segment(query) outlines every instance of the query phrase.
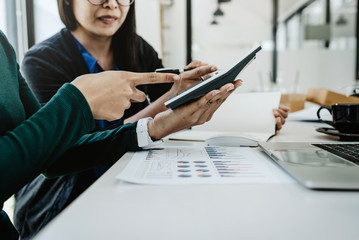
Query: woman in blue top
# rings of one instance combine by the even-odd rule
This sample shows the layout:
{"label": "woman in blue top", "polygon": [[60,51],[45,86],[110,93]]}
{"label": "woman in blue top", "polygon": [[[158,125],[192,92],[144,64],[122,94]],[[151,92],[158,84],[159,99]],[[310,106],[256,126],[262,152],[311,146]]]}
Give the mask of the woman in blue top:
{"label": "woman in blue top", "polygon": [[[24,59],[22,69],[29,84],[41,104],[45,104],[63,84],[85,73],[93,73],[110,70],[122,70],[140,72],[151,72],[163,66],[156,52],[146,41],[136,34],[135,13],[135,4],[133,0],[58,0],[58,4],[60,16],[66,28],[48,39],[29,50]],[[15,222],[17,228],[21,230],[23,239],[27,239],[37,232],[98,178],[109,166],[103,166],[85,172],[64,176],[54,179],[49,179],[39,176],[33,181],[16,194]],[[180,76],[185,80],[191,77],[190,81],[184,81],[173,84],[141,85],[139,89],[145,92],[150,102],[133,103],[121,119],[113,122],[97,121],[97,130],[112,128],[123,123],[130,123],[145,117],[152,117],[166,109],[163,103],[180,90],[200,79],[200,75],[187,72]],[[286,110],[279,109],[277,113],[278,120],[277,125],[279,130],[286,116]],[[204,65],[202,62],[194,61],[186,67],[192,68]],[[209,71],[216,71],[216,66],[206,66]]]}

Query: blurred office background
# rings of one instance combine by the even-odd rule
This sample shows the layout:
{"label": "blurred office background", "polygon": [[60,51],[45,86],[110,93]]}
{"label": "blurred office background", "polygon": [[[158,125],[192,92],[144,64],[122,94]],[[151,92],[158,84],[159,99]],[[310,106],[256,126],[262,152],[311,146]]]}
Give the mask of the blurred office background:
{"label": "blurred office background", "polygon": [[[285,93],[305,93],[309,87],[325,88],[346,94],[350,94],[353,88],[357,85],[358,75],[357,25],[358,0],[198,0],[136,0],[138,33],[153,45],[163,59],[165,67],[183,67],[192,59],[198,59],[222,67],[229,65],[257,44],[261,44],[263,48],[257,59],[241,76],[245,84],[240,91],[260,91],[279,90]],[[56,0],[0,0],[0,29],[5,32],[14,46],[21,62],[24,52],[34,44],[47,38],[58,31],[63,27],[58,15]]]}

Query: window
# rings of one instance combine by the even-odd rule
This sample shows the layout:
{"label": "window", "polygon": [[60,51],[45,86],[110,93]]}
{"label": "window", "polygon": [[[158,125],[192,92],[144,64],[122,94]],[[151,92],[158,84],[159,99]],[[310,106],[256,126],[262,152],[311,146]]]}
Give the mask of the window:
{"label": "window", "polygon": [[14,48],[16,53],[18,62],[21,63],[25,52],[34,44],[43,40],[49,37],[61,29],[63,25],[60,20],[57,10],[57,0],[45,0],[47,1],[39,0],[0,0],[0,28],[5,34]]}

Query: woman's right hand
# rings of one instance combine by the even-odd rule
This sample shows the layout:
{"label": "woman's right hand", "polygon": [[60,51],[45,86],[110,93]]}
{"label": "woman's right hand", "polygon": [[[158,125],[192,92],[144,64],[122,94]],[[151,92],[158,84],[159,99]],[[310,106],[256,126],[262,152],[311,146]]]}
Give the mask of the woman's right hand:
{"label": "woman's right hand", "polygon": [[154,140],[160,139],[170,134],[180,130],[188,128],[193,126],[202,124],[210,120],[214,113],[227,98],[232,92],[242,84],[242,80],[237,80],[232,83],[228,83],[217,90],[213,90],[194,102],[177,108],[173,110],[169,109],[156,115],[153,120],[148,121],[148,132],[151,138]]}
{"label": "woman's right hand", "polygon": [[79,89],[86,99],[90,107],[94,117],[94,119],[99,119],[111,121],[119,119],[123,116],[125,110],[129,108],[132,102],[140,102],[144,101],[146,97],[144,93],[136,88],[137,85],[148,84],[172,82],[178,81],[180,78],[178,75],[161,73],[136,73],[121,71],[107,71],[95,74],[87,74],[78,77],[71,83]]}

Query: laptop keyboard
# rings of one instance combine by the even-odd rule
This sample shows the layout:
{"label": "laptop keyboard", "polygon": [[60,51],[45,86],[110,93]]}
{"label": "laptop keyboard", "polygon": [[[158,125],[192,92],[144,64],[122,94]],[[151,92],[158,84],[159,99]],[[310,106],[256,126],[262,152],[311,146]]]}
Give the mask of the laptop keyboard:
{"label": "laptop keyboard", "polygon": [[325,150],[331,153],[341,157],[345,159],[354,163],[355,164],[359,165],[359,144],[312,144],[315,146]]}

